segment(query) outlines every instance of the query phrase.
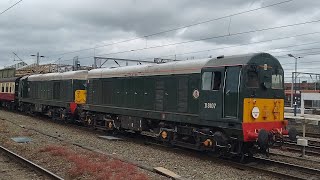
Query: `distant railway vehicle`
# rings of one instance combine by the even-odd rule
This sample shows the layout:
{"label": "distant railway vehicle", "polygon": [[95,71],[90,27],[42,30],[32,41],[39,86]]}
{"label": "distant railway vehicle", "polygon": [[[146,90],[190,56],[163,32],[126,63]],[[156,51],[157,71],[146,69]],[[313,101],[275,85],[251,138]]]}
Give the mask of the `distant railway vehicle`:
{"label": "distant railway vehicle", "polygon": [[74,101],[75,97],[75,90],[85,90],[86,82],[87,75],[88,71],[84,70],[82,71],[75,71],[63,73],[55,73],[41,74],[22,77],[20,81],[19,98],[19,106],[21,111],[32,113],[44,113],[51,117],[55,119],[67,120],[76,117],[76,112],[77,105]]}
{"label": "distant railway vehicle", "polygon": [[14,109],[16,107],[18,98],[17,98],[19,83],[20,78],[18,77],[11,77],[9,78],[4,78],[0,79],[0,99],[1,105],[10,109]]}
{"label": "distant railway vehicle", "polygon": [[45,114],[56,119],[77,121],[89,126],[106,130],[126,130],[155,138],[168,144],[200,150],[213,151],[223,154],[231,154],[243,157],[255,149],[259,149],[265,152],[274,142],[283,140],[283,136],[288,134],[286,127],[287,123],[284,119],[284,83],[283,70],[278,60],[269,54],[265,53],[257,53],[244,55],[195,60],[169,62],[161,64],[131,66],[107,69],[97,69],[89,71],[79,71],[63,73],[56,73],[26,76],[20,79],[18,102],[20,110],[32,113],[36,112]]}

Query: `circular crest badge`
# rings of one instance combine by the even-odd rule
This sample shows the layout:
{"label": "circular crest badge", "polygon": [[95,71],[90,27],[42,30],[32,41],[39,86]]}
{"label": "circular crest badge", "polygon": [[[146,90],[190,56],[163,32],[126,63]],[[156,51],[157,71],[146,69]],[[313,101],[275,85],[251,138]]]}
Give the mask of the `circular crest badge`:
{"label": "circular crest badge", "polygon": [[193,92],[193,94],[192,94],[194,99],[197,99],[199,96],[199,90],[195,89]]}
{"label": "circular crest badge", "polygon": [[256,119],[259,117],[260,111],[258,107],[254,107],[252,110],[252,116],[255,120]]}

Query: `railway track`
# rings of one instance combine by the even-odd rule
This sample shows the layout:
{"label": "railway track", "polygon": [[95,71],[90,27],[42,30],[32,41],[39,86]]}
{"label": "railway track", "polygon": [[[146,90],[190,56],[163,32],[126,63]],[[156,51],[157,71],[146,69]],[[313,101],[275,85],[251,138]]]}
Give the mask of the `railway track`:
{"label": "railway track", "polygon": [[[252,171],[252,170],[261,172],[266,174],[270,174],[272,176],[283,179],[302,180],[313,180],[319,179],[320,175],[320,169],[313,168],[285,162],[271,159],[267,158],[257,157],[253,157],[252,162],[248,163],[240,163],[233,160],[220,158],[205,154],[199,154],[195,151],[188,149],[182,149],[178,147],[173,149],[171,146],[170,151],[178,150],[187,155],[195,156],[202,159],[207,159],[208,155],[212,161],[239,169],[243,169],[245,170]],[[149,145],[153,145],[164,148],[166,151],[168,148],[168,146],[156,143],[148,142]],[[314,161],[317,163],[319,162]],[[126,138],[129,139],[131,138]]]}
{"label": "railway track", "polygon": [[[319,176],[320,178],[320,170],[318,169],[310,168],[289,163],[274,160],[257,157],[254,157],[254,161],[249,163],[245,164],[240,163],[229,160],[221,159],[217,158],[213,158],[213,161],[221,162],[221,164],[229,165],[238,169],[244,169],[250,171],[254,170],[257,171],[272,175],[273,176],[280,178],[289,179],[297,179],[301,180],[310,179],[318,179]],[[187,151],[186,154],[189,154],[194,155],[201,158],[207,159],[207,157],[202,157],[204,156],[197,153],[191,153],[194,151]],[[80,129],[90,131],[92,130],[85,128],[81,127]],[[160,145],[162,147],[167,149],[165,150],[168,150],[167,146],[164,146]],[[132,138],[128,137],[125,139],[135,139],[137,138]],[[169,151],[173,151],[173,149],[169,147]],[[79,126],[69,125],[78,128],[79,128]],[[47,134],[43,132],[41,132],[42,134],[47,135]],[[83,147],[78,144],[74,144],[81,147]],[[147,170],[149,169],[147,168],[143,168]],[[183,148],[182,151],[184,151]],[[300,148],[299,151],[301,150]]]}
{"label": "railway track", "polygon": [[[169,174],[165,174],[161,171],[156,170],[155,168],[145,164],[128,159],[122,158],[118,156],[111,154],[106,153],[94,148],[86,146],[82,144],[70,141],[69,141],[58,136],[47,134],[48,133],[32,128],[30,128],[22,127],[26,129],[32,130],[38,133],[58,140],[63,142],[70,143],[70,144],[90,151],[93,152],[105,155],[114,159],[117,159],[123,162],[129,163],[140,168],[160,175],[164,177],[168,177],[172,179],[179,180],[184,180],[184,178],[180,177],[175,177],[175,175]],[[95,129],[84,127],[86,126],[80,126],[73,124],[63,124],[70,127],[75,128],[93,133],[95,133],[101,135],[105,135],[106,133],[107,132],[100,131],[96,131]],[[57,123],[59,122],[54,122],[43,117],[37,117],[49,123]],[[16,125],[16,126],[20,126],[20,125],[12,121],[6,119],[0,118],[2,120],[4,120],[12,123]],[[61,178],[48,171],[48,172],[57,177],[58,178],[49,178],[51,179],[58,180],[59,177],[62,180],[64,179],[62,178]],[[122,135],[121,138],[127,138],[132,140],[133,138],[127,137]],[[139,143],[143,144],[142,142]],[[0,152],[1,154],[1,149]]]}
{"label": "railway track", "polygon": [[[228,167],[233,167],[237,169],[241,169],[249,171],[256,171],[271,175],[277,178],[283,179],[298,180],[318,180],[320,176],[320,169],[312,168],[299,165],[271,159],[267,158],[257,157],[253,157],[249,163],[240,163],[234,160],[220,158],[218,157],[214,157],[210,155],[203,154],[199,154],[194,151],[187,149],[175,148],[175,150],[178,150],[187,155],[195,156],[202,159],[207,159],[209,155],[211,160],[220,164],[230,166]],[[169,146],[153,143],[150,144],[153,145],[164,148],[166,148]],[[174,150],[171,147],[170,150]]]}
{"label": "railway track", "polygon": [[320,147],[320,140],[308,140],[308,145],[313,146]]}
{"label": "railway track", "polygon": [[[320,156],[320,148],[319,146],[309,145],[310,146],[306,146],[305,148],[306,152],[305,150],[306,155]],[[289,151],[296,152],[301,152],[302,148],[303,147],[298,145],[294,142],[285,142],[284,145],[285,149]]]}
{"label": "railway track", "polygon": [[[320,134],[318,133],[310,133],[306,132],[306,137],[317,138],[319,138],[320,140]],[[302,134],[299,135],[302,137]]]}
{"label": "railway track", "polygon": [[5,155],[10,158],[10,159],[15,161],[21,164],[25,165],[29,168],[33,170],[34,170],[39,173],[45,177],[49,179],[58,180],[62,180],[64,179],[46,169],[28,160],[9,150],[4,147],[0,146],[0,153],[4,154]]}
{"label": "railway track", "polygon": [[280,157],[293,159],[303,161],[308,161],[314,163],[319,163],[320,165],[320,160],[308,158],[306,158],[298,156],[294,156],[286,154],[284,154],[273,152],[269,152],[269,155],[272,156],[278,156]]}
{"label": "railway track", "polygon": [[309,180],[318,179],[320,176],[320,170],[318,169],[306,167],[294,164],[284,162],[275,160],[268,159],[260,157],[254,157],[254,162],[249,163],[243,165],[247,168],[255,169],[256,170],[270,174],[271,174],[277,177],[282,178],[288,179]]}

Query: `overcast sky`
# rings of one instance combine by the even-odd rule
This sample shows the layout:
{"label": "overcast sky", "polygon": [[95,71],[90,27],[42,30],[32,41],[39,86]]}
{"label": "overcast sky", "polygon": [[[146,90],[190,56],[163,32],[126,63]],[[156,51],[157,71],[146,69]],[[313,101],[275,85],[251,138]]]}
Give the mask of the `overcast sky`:
{"label": "overcast sky", "polygon": [[[320,20],[320,1],[312,0],[298,0],[251,12],[202,24],[127,42],[101,47],[99,46],[134,38],[225,16],[273,4],[284,0],[230,0],[226,1],[203,0],[199,1],[189,0],[119,0],[115,1],[97,0],[57,0],[53,1],[45,0],[24,0],[0,16],[0,67],[15,64],[13,51],[26,62],[30,64],[35,62],[35,58],[29,55],[39,52],[46,57],[42,59],[41,63],[55,62],[61,57],[60,63],[71,64],[73,56],[79,56],[82,65],[93,65],[93,55],[111,57],[137,59],[143,59],[157,57],[184,59],[201,58],[212,56],[240,54],[252,52],[268,52],[277,57],[283,65],[286,75],[290,75],[294,67],[294,59],[287,57],[288,53],[301,57],[298,64],[298,71],[320,73],[320,44],[320,22],[256,32],[233,35],[243,32],[312,21]],[[19,0],[0,0],[0,12],[17,2]],[[95,47],[95,49],[62,55],[62,53]],[[208,39],[194,42],[165,46],[165,45],[197,40]],[[146,49],[122,53],[116,53],[142,48]],[[199,53],[189,53],[203,50],[212,50]],[[229,35],[224,37],[207,39],[206,38]],[[164,47],[151,48],[155,46],[162,46]],[[117,64],[108,64],[113,67]]]}

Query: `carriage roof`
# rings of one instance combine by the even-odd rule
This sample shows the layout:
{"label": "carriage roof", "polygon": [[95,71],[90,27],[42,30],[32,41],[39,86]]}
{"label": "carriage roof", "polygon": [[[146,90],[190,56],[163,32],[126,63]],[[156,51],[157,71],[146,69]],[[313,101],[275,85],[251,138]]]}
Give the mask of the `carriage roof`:
{"label": "carriage roof", "polygon": [[14,82],[21,77],[10,77],[8,78],[2,78],[1,77],[0,82]]}

